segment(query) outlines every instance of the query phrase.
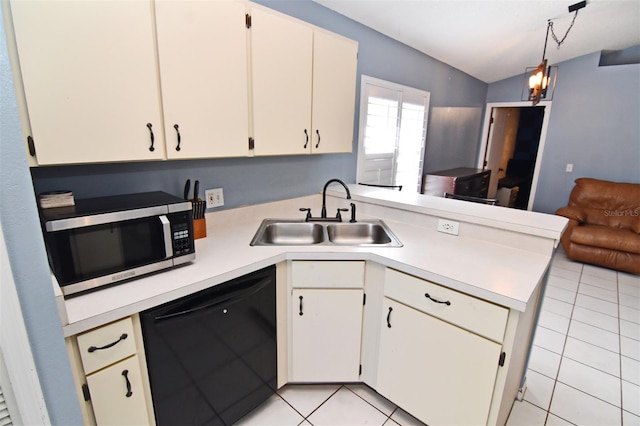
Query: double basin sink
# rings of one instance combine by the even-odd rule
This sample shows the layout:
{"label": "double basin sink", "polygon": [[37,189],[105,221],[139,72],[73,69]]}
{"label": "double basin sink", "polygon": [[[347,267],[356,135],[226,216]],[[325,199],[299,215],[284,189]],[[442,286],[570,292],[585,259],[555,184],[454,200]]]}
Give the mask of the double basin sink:
{"label": "double basin sink", "polygon": [[250,246],[261,246],[284,245],[294,246],[307,245],[329,245],[362,246],[401,247],[402,244],[382,220],[360,220],[354,223],[346,222],[307,222],[303,220],[285,219],[264,219],[251,242]]}

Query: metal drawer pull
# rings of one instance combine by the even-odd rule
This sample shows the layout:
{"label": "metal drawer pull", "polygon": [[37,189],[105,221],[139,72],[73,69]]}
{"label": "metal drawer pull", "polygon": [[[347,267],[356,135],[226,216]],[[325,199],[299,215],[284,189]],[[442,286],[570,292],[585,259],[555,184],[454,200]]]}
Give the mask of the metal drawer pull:
{"label": "metal drawer pull", "polygon": [[303,306],[302,302],[303,300],[303,296],[299,296],[299,302],[300,300],[299,307],[299,315],[302,316],[303,314]]}
{"label": "metal drawer pull", "polygon": [[151,123],[147,123],[146,125],[149,130],[150,134],[150,139],[151,145],[150,143],[149,151],[153,152],[155,150],[154,145],[154,134],[152,129],[152,125]]}
{"label": "metal drawer pull", "polygon": [[177,145],[175,149],[176,151],[180,151],[181,149],[180,145],[181,143],[181,137],[178,124],[174,124],[174,126],[173,126],[176,131],[177,135]]}
{"label": "metal drawer pull", "polygon": [[393,307],[389,307],[388,310],[387,320],[387,324],[388,328],[390,328],[392,327],[390,321],[390,316],[393,309],[391,308]]}
{"label": "metal drawer pull", "polygon": [[318,137],[317,143],[315,147],[317,149],[319,146],[321,137],[320,136],[319,130],[317,128],[316,133]]}
{"label": "metal drawer pull", "polygon": [[107,349],[114,346],[121,341],[126,339],[129,336],[125,333],[123,333],[119,338],[119,339],[114,342],[111,343],[101,347],[92,346],[88,348],[88,352],[92,353],[93,352],[97,350],[100,350]]}
{"label": "metal drawer pull", "polygon": [[451,304],[451,302],[447,300],[448,301],[440,301],[431,297],[428,293],[425,293],[425,297],[432,301],[436,303],[444,304],[448,306],[452,305]]}
{"label": "metal drawer pull", "polygon": [[309,136],[307,130],[308,129],[304,129],[305,137],[306,135],[306,140],[304,146],[305,150],[307,148],[309,140]]}
{"label": "metal drawer pull", "polygon": [[131,383],[128,378],[128,370],[124,369],[122,373],[122,376],[124,376],[126,383],[127,393],[124,395],[128,398],[132,396]]}

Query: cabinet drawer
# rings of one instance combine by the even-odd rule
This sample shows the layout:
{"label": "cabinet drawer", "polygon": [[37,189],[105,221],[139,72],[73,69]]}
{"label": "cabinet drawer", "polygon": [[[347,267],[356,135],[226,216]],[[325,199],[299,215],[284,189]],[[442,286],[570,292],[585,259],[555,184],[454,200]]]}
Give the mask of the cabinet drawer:
{"label": "cabinet drawer", "polygon": [[124,319],[98,328],[77,336],[77,341],[84,370],[87,375],[106,366],[114,363],[136,353],[136,348],[132,321],[129,317]]}
{"label": "cabinet drawer", "polygon": [[[502,342],[508,314],[508,309],[438,285],[388,268],[386,272],[384,295],[390,298],[421,311],[497,342]],[[435,301],[448,303],[439,303]]]}
{"label": "cabinet drawer", "polygon": [[294,261],[292,264],[292,269],[293,287],[298,288],[363,288],[364,282],[364,272],[365,262],[361,261]]}

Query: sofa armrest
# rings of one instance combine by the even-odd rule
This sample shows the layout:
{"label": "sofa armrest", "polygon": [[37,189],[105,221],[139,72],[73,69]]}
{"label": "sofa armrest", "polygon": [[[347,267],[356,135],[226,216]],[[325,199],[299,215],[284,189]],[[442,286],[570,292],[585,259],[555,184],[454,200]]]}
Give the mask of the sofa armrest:
{"label": "sofa armrest", "polygon": [[565,217],[571,220],[575,220],[581,224],[585,222],[586,214],[582,209],[580,209],[573,207],[562,207],[557,210],[555,214]]}

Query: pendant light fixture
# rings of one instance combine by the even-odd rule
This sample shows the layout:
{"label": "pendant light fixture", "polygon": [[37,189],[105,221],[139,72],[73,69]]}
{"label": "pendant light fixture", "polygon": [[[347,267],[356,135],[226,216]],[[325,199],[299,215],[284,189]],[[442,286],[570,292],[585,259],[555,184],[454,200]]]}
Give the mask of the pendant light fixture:
{"label": "pendant light fixture", "polygon": [[525,78],[523,94],[523,100],[530,100],[534,106],[542,100],[552,100],[558,73],[558,66],[549,66],[546,57],[546,50],[550,32],[557,45],[558,50],[565,40],[569,32],[574,24],[579,10],[585,7],[587,2],[585,0],[568,7],[570,13],[575,12],[572,22],[564,36],[560,41],[553,30],[553,22],[550,18],[548,22],[541,64],[536,67],[528,67],[525,71]]}

